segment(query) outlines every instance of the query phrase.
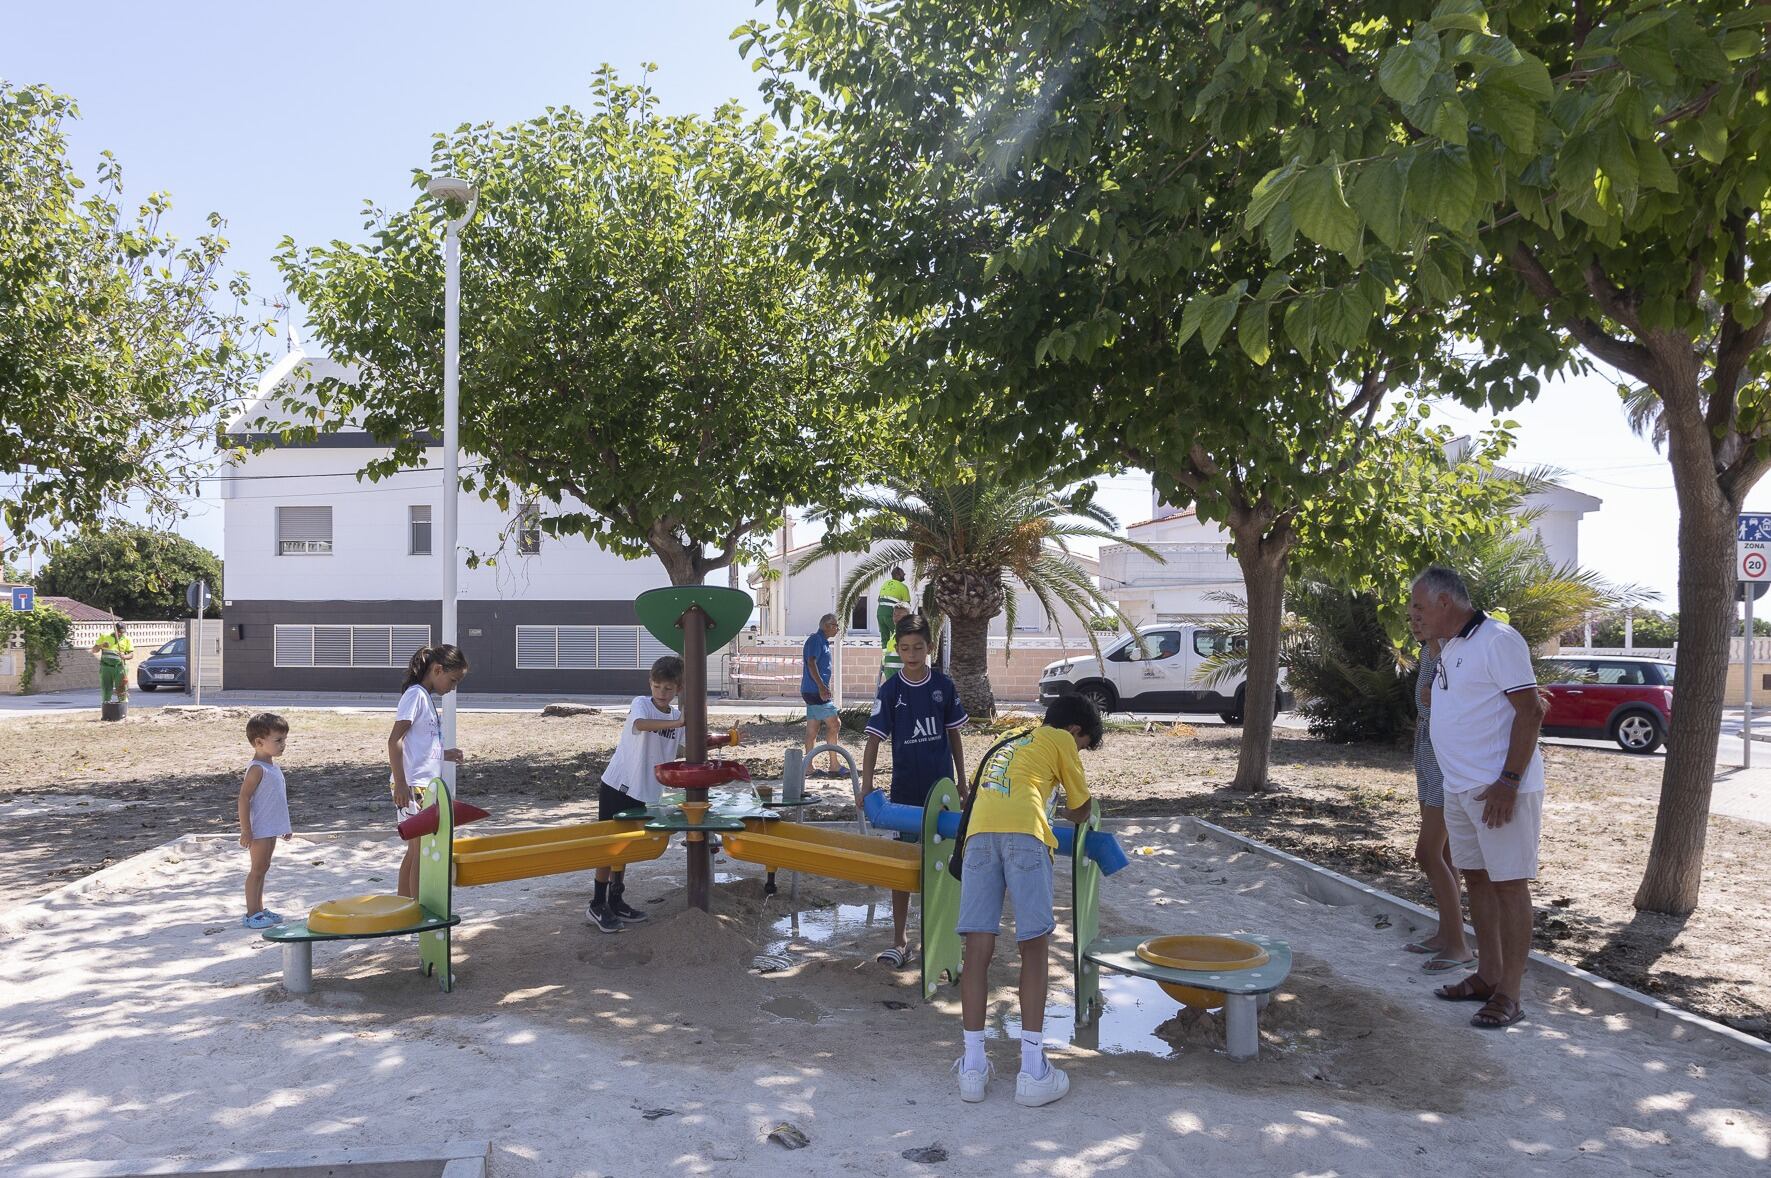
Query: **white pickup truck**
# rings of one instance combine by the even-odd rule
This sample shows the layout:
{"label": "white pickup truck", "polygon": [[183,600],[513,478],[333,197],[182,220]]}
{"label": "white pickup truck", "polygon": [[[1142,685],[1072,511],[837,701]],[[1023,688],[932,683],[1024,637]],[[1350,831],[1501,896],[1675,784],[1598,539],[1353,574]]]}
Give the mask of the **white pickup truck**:
{"label": "white pickup truck", "polygon": [[[1167,713],[1216,713],[1227,723],[1241,723],[1245,698],[1245,676],[1238,675],[1207,687],[1202,666],[1212,656],[1243,649],[1243,641],[1209,626],[1190,624],[1158,624],[1143,628],[1141,641],[1129,635],[1104,648],[1102,658],[1079,656],[1048,664],[1042,672],[1039,697],[1043,704],[1072,692],[1089,698],[1104,714],[1116,711]],[[1283,711],[1293,702],[1284,688],[1283,670],[1275,707]]]}

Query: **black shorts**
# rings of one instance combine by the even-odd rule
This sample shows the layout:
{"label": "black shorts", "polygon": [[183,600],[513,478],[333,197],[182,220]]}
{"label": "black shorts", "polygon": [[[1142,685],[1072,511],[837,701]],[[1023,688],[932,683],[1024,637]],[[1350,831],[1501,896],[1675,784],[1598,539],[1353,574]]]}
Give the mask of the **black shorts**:
{"label": "black shorts", "polygon": [[604,783],[600,787],[598,803],[598,821],[607,821],[626,811],[644,809],[645,803]]}

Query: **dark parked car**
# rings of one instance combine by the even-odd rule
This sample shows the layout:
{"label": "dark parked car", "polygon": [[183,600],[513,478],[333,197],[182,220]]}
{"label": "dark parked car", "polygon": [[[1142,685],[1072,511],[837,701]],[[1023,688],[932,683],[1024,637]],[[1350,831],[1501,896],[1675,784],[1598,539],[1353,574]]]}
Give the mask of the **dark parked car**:
{"label": "dark parked car", "polygon": [[150,656],[139,664],[137,673],[138,685],[144,691],[153,691],[160,687],[176,688],[180,690],[188,690],[187,668],[187,638],[179,637],[170,640],[162,645]]}
{"label": "dark parked car", "polygon": [[1544,660],[1550,675],[1543,685],[1552,699],[1543,726],[1543,735],[1614,740],[1627,752],[1649,754],[1661,747],[1670,726],[1675,664],[1651,659],[1612,657],[1565,656]]}

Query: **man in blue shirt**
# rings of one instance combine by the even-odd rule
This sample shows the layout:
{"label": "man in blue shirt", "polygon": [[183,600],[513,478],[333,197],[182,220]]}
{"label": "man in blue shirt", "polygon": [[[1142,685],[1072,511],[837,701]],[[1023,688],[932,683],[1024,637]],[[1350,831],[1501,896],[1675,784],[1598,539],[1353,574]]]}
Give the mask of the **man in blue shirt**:
{"label": "man in blue shirt", "polygon": [[[807,709],[804,749],[809,754],[816,744],[820,723],[825,728],[825,743],[838,744],[840,735],[840,721],[835,703],[832,679],[832,642],[839,630],[838,617],[833,613],[826,613],[821,619],[819,629],[807,638],[802,649],[802,673],[800,690]],[[844,776],[837,755],[830,753],[825,771],[817,771],[808,758],[806,772],[808,777],[840,778]]]}

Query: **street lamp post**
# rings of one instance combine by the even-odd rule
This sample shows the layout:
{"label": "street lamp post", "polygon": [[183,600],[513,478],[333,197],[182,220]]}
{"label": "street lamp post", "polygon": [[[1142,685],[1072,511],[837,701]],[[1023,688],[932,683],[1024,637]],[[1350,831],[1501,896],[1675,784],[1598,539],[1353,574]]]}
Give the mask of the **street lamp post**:
{"label": "street lamp post", "polygon": [[[459,386],[460,231],[474,211],[478,191],[466,181],[442,175],[427,182],[426,192],[443,203],[454,202],[466,205],[461,217],[446,222],[444,248],[445,276],[445,327],[444,410],[444,469],[442,515],[441,642],[458,646],[458,616]],[[457,719],[456,695],[446,694],[440,715],[444,748],[456,747]],[[442,766],[443,776],[453,793],[456,766],[446,760]]]}

